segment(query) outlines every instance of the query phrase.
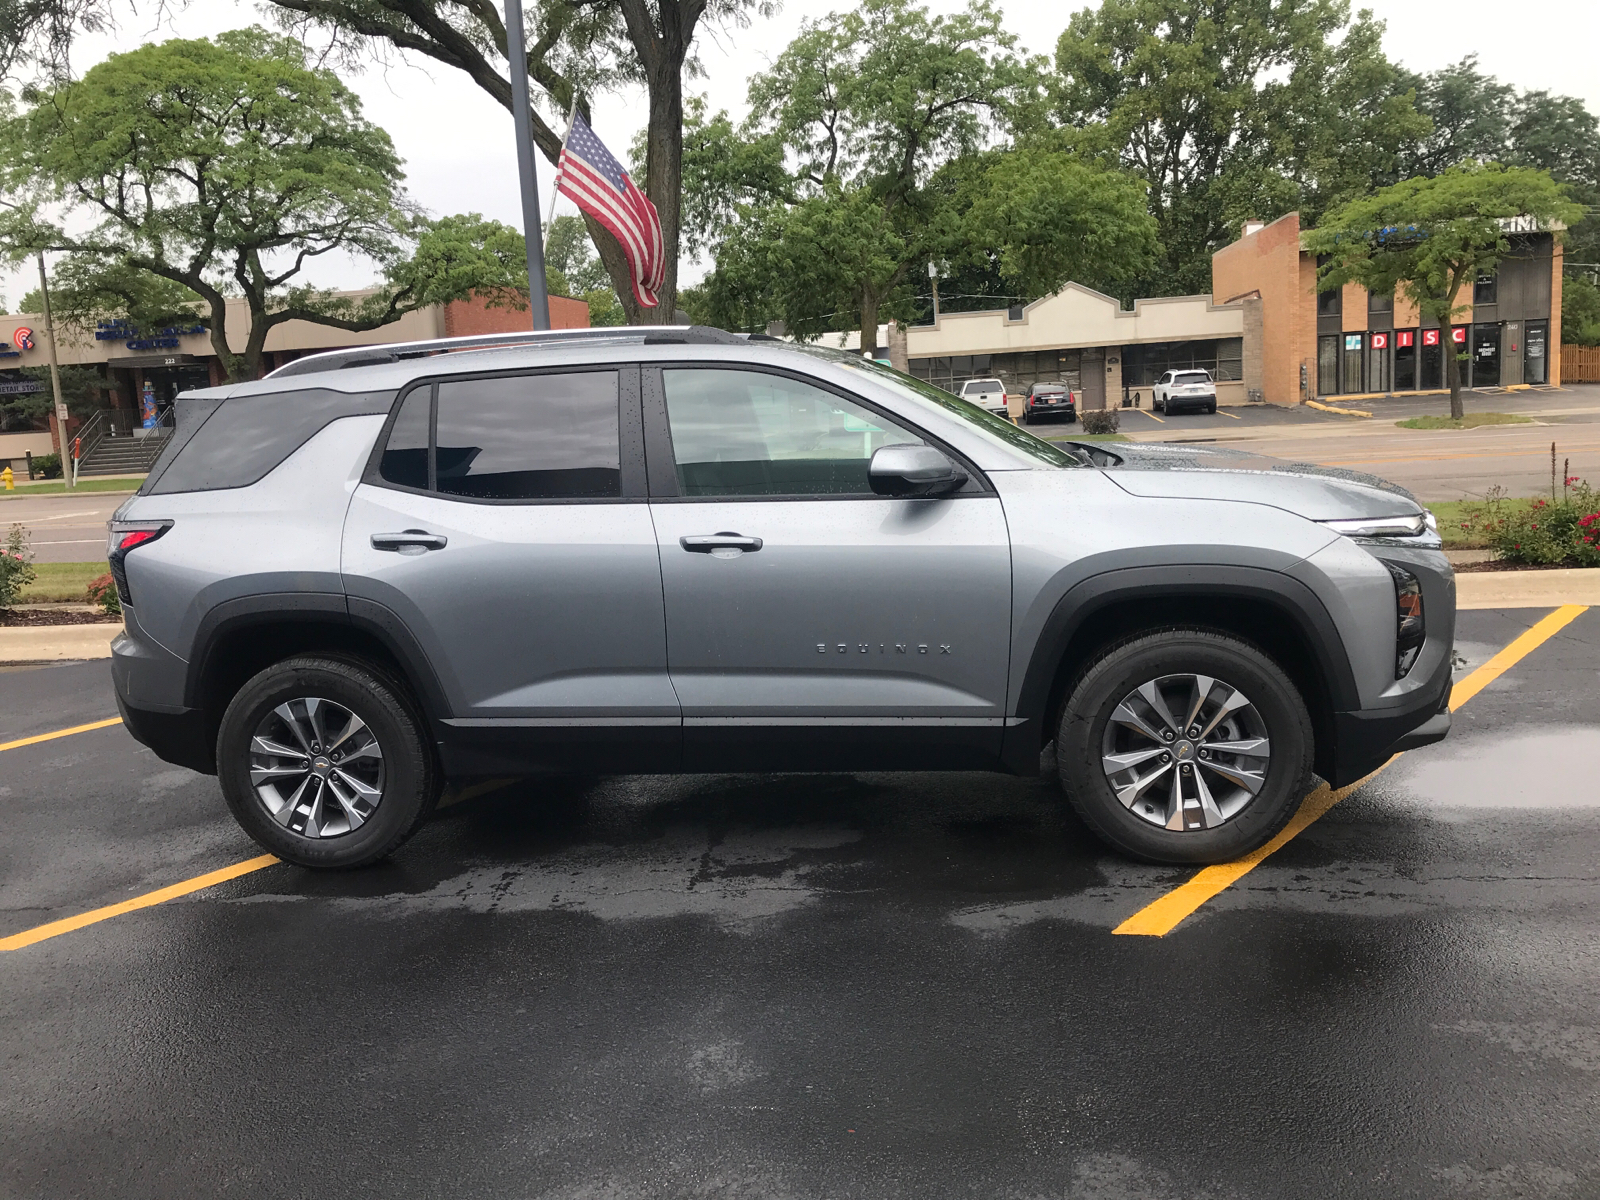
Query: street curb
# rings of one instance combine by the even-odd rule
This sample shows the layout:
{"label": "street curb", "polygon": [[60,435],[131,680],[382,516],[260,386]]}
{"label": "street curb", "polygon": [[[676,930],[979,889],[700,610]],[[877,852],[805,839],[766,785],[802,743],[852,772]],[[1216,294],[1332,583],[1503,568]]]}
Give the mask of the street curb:
{"label": "street curb", "polygon": [[120,624],[99,623],[95,624],[25,626],[0,628],[0,664],[18,664],[110,658],[110,641],[123,630]]}
{"label": "street curb", "polygon": [[1600,606],[1600,568],[1522,571],[1474,572],[1456,575],[1458,610],[1530,607],[1553,608],[1568,604]]}

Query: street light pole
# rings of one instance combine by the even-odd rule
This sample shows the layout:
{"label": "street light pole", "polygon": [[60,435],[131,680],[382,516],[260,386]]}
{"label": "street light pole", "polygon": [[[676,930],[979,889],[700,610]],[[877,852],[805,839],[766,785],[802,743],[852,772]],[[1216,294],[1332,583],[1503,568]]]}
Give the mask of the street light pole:
{"label": "street light pole", "polygon": [[41,287],[41,302],[59,437],[64,484],[66,488],[75,488],[75,473],[69,447],[66,424],[68,416],[61,389],[57,348],[51,313],[44,256],[41,250],[37,255]]}
{"label": "street light pole", "polygon": [[507,40],[515,140],[521,191],[533,330],[540,331],[550,330],[549,306],[546,283],[541,222],[541,207],[538,200],[522,6],[521,0],[505,0]]}

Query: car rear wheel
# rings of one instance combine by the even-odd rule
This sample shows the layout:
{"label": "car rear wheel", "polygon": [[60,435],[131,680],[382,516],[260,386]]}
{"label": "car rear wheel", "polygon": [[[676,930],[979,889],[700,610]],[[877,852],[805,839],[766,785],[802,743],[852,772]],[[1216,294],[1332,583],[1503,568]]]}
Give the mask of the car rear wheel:
{"label": "car rear wheel", "polygon": [[1142,636],[1113,647],[1083,670],[1070,686],[1056,741],[1060,779],[1071,806],[1097,836],[1118,850],[1143,860],[1167,863],[1226,863],[1264,844],[1285,825],[1310,787],[1314,736],[1305,703],[1283,670],[1253,645],[1225,633],[1200,629],[1173,629]]}
{"label": "car rear wheel", "polygon": [[270,666],[248,681],[227,706],[216,743],[218,772],[225,798],[239,823],[262,847],[286,861],[310,868],[354,868],[384,859],[410,837],[432,811],[439,792],[439,779],[423,718],[399,684],[363,664],[325,656],[298,656]]}
{"label": "car rear wheel", "polygon": [[1212,401],[1207,407],[1208,414],[1215,415],[1217,411],[1217,405],[1215,401]]}

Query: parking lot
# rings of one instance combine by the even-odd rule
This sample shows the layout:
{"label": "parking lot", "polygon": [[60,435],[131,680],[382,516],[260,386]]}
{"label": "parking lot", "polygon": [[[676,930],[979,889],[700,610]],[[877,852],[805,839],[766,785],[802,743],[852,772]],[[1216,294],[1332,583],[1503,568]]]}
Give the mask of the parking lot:
{"label": "parking lot", "polygon": [[[258,857],[223,806],[215,780],[162,764],[114,724],[17,746],[12,742],[108,719],[115,711],[104,663],[8,671],[0,753],[0,946],[0,1044],[5,1045],[0,1193],[11,1196],[332,1195],[490,1197],[1585,1197],[1600,1194],[1600,786],[1600,610],[1463,611],[1457,634],[1467,698],[1447,742],[1404,755],[1213,896],[1180,891],[1195,873],[1112,858],[1066,813],[1050,781],[969,775],[635,777],[521,782],[461,795],[387,865],[353,874],[313,875],[280,864],[36,941],[17,935]],[[1114,934],[1154,910],[1166,936]]]}

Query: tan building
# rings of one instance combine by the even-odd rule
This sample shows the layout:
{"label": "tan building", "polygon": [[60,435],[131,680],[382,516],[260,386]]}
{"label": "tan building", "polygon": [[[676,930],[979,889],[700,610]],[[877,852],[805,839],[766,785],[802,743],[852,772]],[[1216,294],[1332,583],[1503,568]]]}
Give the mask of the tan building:
{"label": "tan building", "polygon": [[1562,249],[1551,233],[1520,221],[1509,223],[1512,249],[1495,274],[1476,279],[1467,306],[1451,330],[1441,330],[1436,321],[1423,321],[1403,295],[1372,296],[1357,284],[1319,294],[1316,289],[1316,260],[1303,250],[1298,213],[1292,213],[1269,224],[1246,222],[1241,238],[1213,255],[1213,301],[1223,305],[1239,303],[1259,312],[1260,379],[1264,400],[1285,405],[1319,397],[1420,393],[1444,388],[1443,346],[1450,344],[1469,357],[1462,367],[1464,387],[1560,385],[1560,318]]}
{"label": "tan building", "polygon": [[[61,364],[97,367],[106,383],[102,395],[108,429],[124,434],[137,429],[140,400],[148,384],[158,409],[164,411],[180,391],[219,384],[226,380],[207,331],[197,324],[149,331],[105,321],[94,332],[57,327],[58,355]],[[304,355],[330,349],[529,329],[528,310],[491,307],[475,299],[416,310],[377,330],[355,333],[296,319],[273,327],[266,340],[267,371]],[[16,368],[48,366],[48,355],[42,319],[32,315],[0,315],[0,395],[43,390],[48,386],[21,374]],[[0,431],[0,463],[59,450],[58,432],[52,415],[49,429]],[[552,295],[550,312],[553,328],[587,327],[588,306],[580,300]],[[248,312],[244,300],[229,301],[227,328],[229,348],[242,351],[248,332]],[[67,423],[70,437],[82,423],[76,416]],[[372,293],[359,291],[344,293],[356,301]]]}
{"label": "tan building", "polygon": [[1210,370],[1217,381],[1220,404],[1244,403],[1248,398],[1244,372],[1247,307],[1242,303],[1218,304],[1205,295],[1136,300],[1130,312],[1115,299],[1071,282],[1061,290],[1025,306],[969,312],[942,313],[935,324],[905,329],[905,370],[954,392],[968,378],[998,377],[1010,394],[1021,394],[1035,382],[1063,382],[1081,396],[1081,407],[1096,408],[1132,403],[1136,392],[1147,406],[1152,383],[1166,370],[1199,367]]}

